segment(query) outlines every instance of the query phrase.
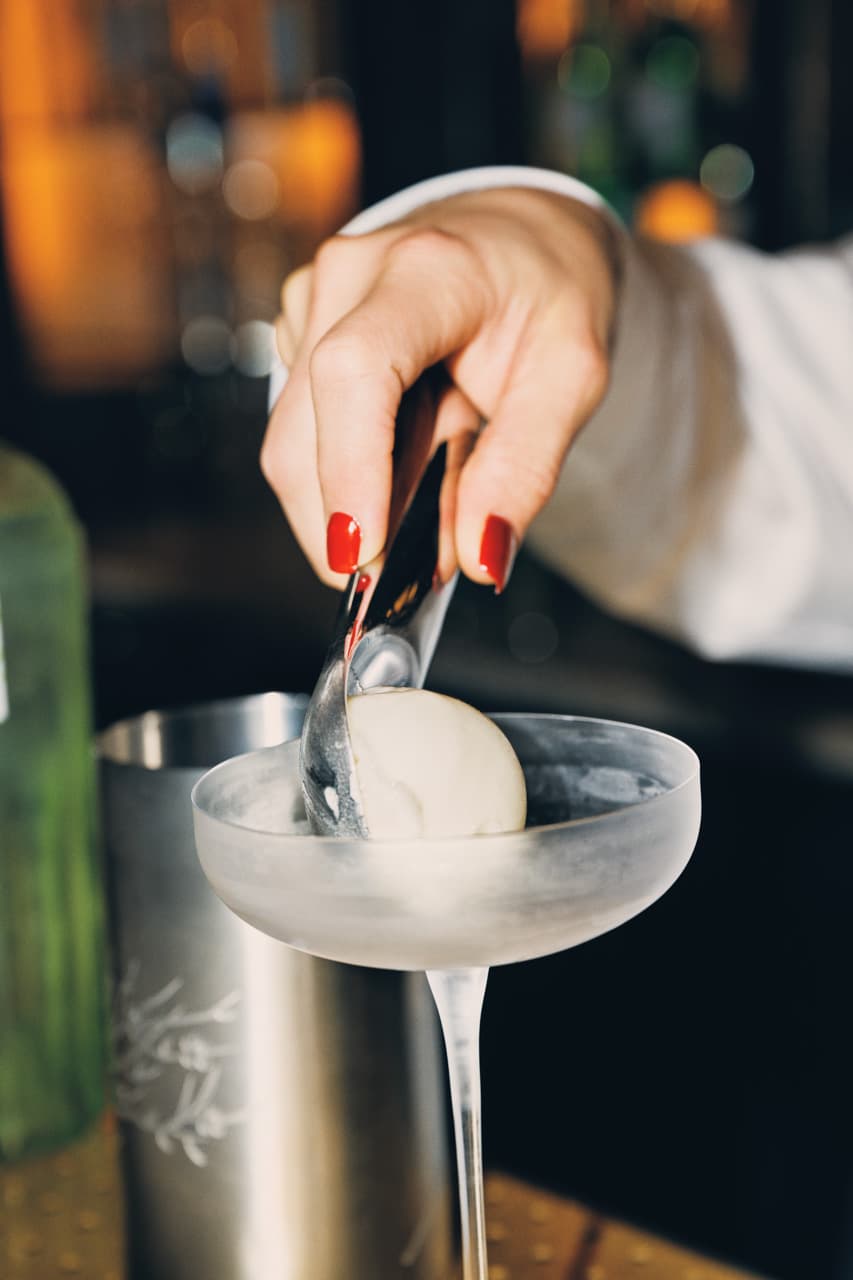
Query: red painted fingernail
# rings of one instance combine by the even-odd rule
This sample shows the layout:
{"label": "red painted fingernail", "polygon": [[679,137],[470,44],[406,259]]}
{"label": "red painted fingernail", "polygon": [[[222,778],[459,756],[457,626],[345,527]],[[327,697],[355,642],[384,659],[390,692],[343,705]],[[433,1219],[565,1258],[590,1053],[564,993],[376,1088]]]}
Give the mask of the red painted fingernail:
{"label": "red painted fingernail", "polygon": [[361,541],[361,532],[359,524],[352,516],[342,512],[336,512],[330,517],[327,528],[327,558],[329,567],[334,573],[352,574],[358,566]]}
{"label": "red painted fingernail", "polygon": [[508,580],[517,545],[515,536],[509,522],[497,515],[489,515],[485,523],[480,546],[479,566],[494,582],[497,594],[502,592]]}
{"label": "red painted fingernail", "polygon": [[370,575],[366,574],[361,574],[356,585],[356,594],[362,594],[367,588],[370,585],[371,579]]}

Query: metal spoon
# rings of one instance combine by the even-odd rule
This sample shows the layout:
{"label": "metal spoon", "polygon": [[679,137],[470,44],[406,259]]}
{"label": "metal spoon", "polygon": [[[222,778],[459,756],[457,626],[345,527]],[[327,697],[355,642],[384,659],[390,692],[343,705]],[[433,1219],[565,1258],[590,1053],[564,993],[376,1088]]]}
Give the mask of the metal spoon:
{"label": "metal spoon", "polygon": [[[396,426],[388,539],[381,558],[353,574],[346,589],[327,655],[307,710],[300,743],[299,768],[309,823],[316,834],[363,838],[368,835],[360,797],[347,719],[347,697],[378,686],[422,687],[457,579],[441,586],[437,579],[440,492],[445,472],[445,446],[429,458],[436,410],[448,378],[438,366],[427,371],[402,398]],[[365,576],[371,580],[360,591]]]}

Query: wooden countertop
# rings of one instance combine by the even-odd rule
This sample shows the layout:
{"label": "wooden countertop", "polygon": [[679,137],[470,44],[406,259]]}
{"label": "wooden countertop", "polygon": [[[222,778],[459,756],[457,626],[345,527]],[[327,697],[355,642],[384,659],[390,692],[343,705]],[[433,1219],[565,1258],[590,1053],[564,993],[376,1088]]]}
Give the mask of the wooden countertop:
{"label": "wooden countertop", "polygon": [[[85,1140],[58,1154],[0,1169],[0,1273],[9,1280],[50,1280],[76,1276],[84,1280],[124,1280],[122,1206],[115,1136],[103,1127]],[[609,1220],[583,1206],[499,1173],[489,1174],[486,1189],[491,1280],[750,1280],[746,1273],[701,1256],[618,1221]]]}

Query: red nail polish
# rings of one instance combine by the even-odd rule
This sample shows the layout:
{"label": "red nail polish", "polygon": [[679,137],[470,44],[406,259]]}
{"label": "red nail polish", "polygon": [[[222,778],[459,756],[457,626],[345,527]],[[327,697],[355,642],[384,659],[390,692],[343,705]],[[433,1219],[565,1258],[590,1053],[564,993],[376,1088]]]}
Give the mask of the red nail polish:
{"label": "red nail polish", "polygon": [[370,575],[366,574],[361,574],[357,582],[355,590],[356,590],[356,594],[362,594],[367,588],[370,585],[371,579]]}
{"label": "red nail polish", "polygon": [[330,517],[327,528],[327,558],[329,567],[334,573],[352,574],[358,566],[361,541],[361,532],[359,524],[352,516],[342,512],[336,512]]}
{"label": "red nail polish", "polygon": [[502,592],[509,577],[516,548],[516,538],[508,521],[496,515],[489,515],[485,523],[480,546],[479,566],[494,582],[497,594]]}

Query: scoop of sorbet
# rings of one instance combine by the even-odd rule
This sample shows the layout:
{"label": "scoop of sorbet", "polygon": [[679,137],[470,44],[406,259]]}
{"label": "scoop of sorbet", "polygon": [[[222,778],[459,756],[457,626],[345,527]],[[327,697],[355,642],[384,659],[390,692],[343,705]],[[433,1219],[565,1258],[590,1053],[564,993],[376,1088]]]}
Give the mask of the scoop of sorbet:
{"label": "scoop of sorbet", "polygon": [[526,792],[523,772],[509,741],[495,724],[469,705],[455,699],[424,690],[382,689],[348,700],[349,727],[364,816],[371,838],[396,838],[462,836],[518,830],[524,827],[526,815]]}

